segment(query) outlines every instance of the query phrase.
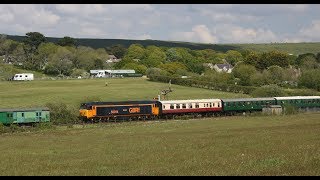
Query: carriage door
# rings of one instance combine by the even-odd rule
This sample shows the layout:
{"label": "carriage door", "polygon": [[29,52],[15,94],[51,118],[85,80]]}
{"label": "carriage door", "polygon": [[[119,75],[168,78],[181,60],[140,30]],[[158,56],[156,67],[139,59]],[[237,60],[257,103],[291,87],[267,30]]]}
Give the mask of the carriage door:
{"label": "carriage door", "polygon": [[41,111],[36,111],[36,122],[41,122],[42,118],[41,115]]}
{"label": "carriage door", "polygon": [[23,123],[25,120],[25,112],[17,112],[17,122],[19,123]]}

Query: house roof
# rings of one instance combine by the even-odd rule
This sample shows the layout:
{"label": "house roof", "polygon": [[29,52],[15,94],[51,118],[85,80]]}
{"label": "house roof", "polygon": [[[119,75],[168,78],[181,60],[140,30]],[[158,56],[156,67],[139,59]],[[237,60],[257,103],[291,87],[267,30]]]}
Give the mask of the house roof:
{"label": "house roof", "polygon": [[113,59],[117,59],[117,57],[113,55],[109,55],[109,58]]}
{"label": "house roof", "polygon": [[231,69],[234,67],[230,64],[216,64],[216,66],[220,69]]}

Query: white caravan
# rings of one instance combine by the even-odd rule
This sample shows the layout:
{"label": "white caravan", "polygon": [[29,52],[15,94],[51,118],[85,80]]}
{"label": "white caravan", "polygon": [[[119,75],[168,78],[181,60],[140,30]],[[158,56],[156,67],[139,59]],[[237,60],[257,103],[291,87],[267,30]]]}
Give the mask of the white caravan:
{"label": "white caravan", "polygon": [[13,80],[18,81],[29,81],[34,80],[34,75],[31,73],[22,73],[20,74],[15,74],[13,78]]}

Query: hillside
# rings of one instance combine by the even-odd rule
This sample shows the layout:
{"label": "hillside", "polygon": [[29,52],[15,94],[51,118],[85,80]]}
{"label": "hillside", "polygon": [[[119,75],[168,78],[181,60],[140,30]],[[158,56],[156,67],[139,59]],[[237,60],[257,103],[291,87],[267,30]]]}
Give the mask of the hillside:
{"label": "hillside", "polygon": [[[155,46],[172,47],[182,47],[189,48],[194,50],[209,49],[213,49],[217,51],[225,52],[229,50],[236,49],[236,47],[232,45],[228,45],[208,44],[193,43],[187,42],[163,41],[157,40],[137,40],[115,39],[91,39],[79,38],[75,38],[77,42],[78,45],[85,46],[89,46],[93,48],[102,48],[109,47],[113,45],[120,44],[127,48],[132,44],[138,43],[144,46],[155,45]],[[26,37],[24,36],[15,36],[7,35],[7,39],[11,39],[17,41],[21,41]],[[53,42],[54,43],[58,42],[61,38],[50,37],[46,37],[49,42]]]}
{"label": "hillside", "polygon": [[[274,50],[278,50],[290,53],[291,54],[297,55],[305,53],[313,53],[315,54],[320,52],[320,42],[314,42],[292,43],[275,43],[253,44],[209,44],[186,42],[171,41],[151,40],[139,40],[117,39],[100,39],[78,38],[74,38],[77,40],[77,44],[83,46],[89,46],[93,48],[102,48],[109,47],[113,45],[120,44],[127,48],[132,44],[138,43],[144,46],[155,45],[155,46],[172,47],[182,47],[189,48],[193,50],[212,49],[216,51],[225,52],[229,50],[244,50],[249,49],[254,50],[260,52],[264,52]],[[19,36],[7,35],[7,38],[17,41],[22,41],[26,36]],[[62,38],[48,37],[46,39],[50,42],[56,43]]]}
{"label": "hillside", "polygon": [[287,52],[296,55],[307,53],[313,53],[315,54],[320,52],[320,43],[318,42],[305,42],[301,43],[280,43],[260,44],[231,44],[229,45],[237,48],[235,49],[249,49],[260,52],[265,52],[275,50],[277,50]]}

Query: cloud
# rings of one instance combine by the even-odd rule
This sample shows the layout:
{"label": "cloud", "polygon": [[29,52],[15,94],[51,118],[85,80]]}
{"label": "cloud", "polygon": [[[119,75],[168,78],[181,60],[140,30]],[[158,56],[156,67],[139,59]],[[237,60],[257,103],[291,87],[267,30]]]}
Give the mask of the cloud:
{"label": "cloud", "polygon": [[218,42],[218,41],[217,37],[213,35],[207,27],[206,25],[197,25],[192,28],[192,31],[186,32],[176,32],[171,35],[171,38],[175,40],[186,41],[192,42],[209,43],[214,43]]}
{"label": "cloud", "polygon": [[269,29],[257,28],[244,28],[239,26],[231,25],[227,25],[219,26],[213,29],[217,34],[219,38],[222,41],[228,43],[259,43],[274,42],[279,41],[278,37],[270,30]]}
{"label": "cloud", "polygon": [[55,5],[55,7],[59,12],[64,13],[70,14],[87,15],[96,14],[101,13],[105,11],[105,7],[103,5],[99,4],[57,4],[59,5]]}
{"label": "cloud", "polygon": [[224,12],[220,12],[205,10],[204,10],[200,12],[203,16],[207,16],[211,18],[213,20],[219,22],[223,22],[225,23],[246,21],[249,22],[256,21],[262,18],[250,15],[240,14]]}
{"label": "cloud", "polygon": [[303,28],[299,31],[300,35],[308,38],[311,38],[315,39],[320,40],[320,20],[316,20],[312,21],[312,22],[310,27]]}

